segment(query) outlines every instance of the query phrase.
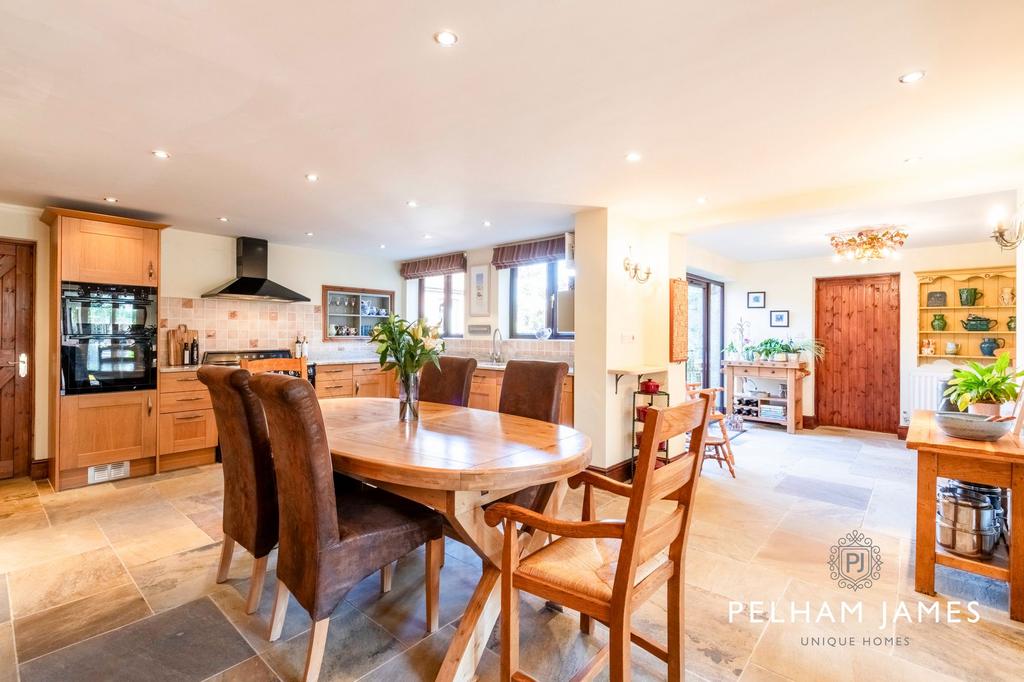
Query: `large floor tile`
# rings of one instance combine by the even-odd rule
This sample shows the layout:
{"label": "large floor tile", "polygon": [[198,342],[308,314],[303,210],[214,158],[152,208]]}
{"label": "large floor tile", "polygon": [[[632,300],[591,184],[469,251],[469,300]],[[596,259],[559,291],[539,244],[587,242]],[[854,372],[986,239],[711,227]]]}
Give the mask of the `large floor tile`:
{"label": "large floor tile", "polygon": [[871,488],[843,484],[824,480],[815,477],[791,475],[786,477],[776,486],[775,491],[845,507],[862,511],[866,509],[871,496]]}
{"label": "large floor tile", "polygon": [[[204,546],[182,552],[146,563],[129,567],[129,571],[153,609],[158,612],[176,607],[212,593],[220,587],[215,581],[221,548],[219,544],[209,544]],[[236,552],[229,577],[234,578],[243,578],[248,576],[251,570],[251,556],[243,552]]]}
{"label": "large floor tile", "polygon": [[[243,580],[233,584],[222,585],[210,594],[211,598],[225,614],[256,652],[262,652],[270,648],[273,643],[268,641],[268,627],[276,586],[275,576],[271,572],[266,578],[259,609],[256,613],[250,614],[246,613],[249,580]],[[308,630],[312,622],[307,612],[290,595],[281,639],[288,640]]]}
{"label": "large floor tile", "polygon": [[[413,682],[432,682],[436,677],[449,646],[455,634],[455,626],[448,625],[390,660],[361,678],[359,682],[394,682],[398,680]],[[476,671],[478,682],[493,682],[499,679],[500,667],[500,660],[497,654],[489,650],[485,650]]]}
{"label": "large floor tile", "polygon": [[92,519],[86,519],[71,523],[0,537],[0,573],[7,573],[63,557],[80,553],[108,545],[106,538]]}
{"label": "large floor tile", "polygon": [[[381,627],[349,605],[343,604],[342,608],[331,618],[320,679],[335,681],[355,680],[387,662],[407,648]],[[299,679],[303,671],[307,653],[309,632],[285,641],[279,641],[261,655],[276,673],[287,682]]]}
{"label": "large floor tile", "polygon": [[78,682],[104,682],[115,680],[122,682],[199,682],[252,658],[254,652],[209,599],[201,599],[59,651],[21,666],[22,682],[51,682],[55,680],[74,680]]}
{"label": "large floor tile", "polygon": [[205,682],[276,682],[280,679],[258,655],[253,657],[209,678]]}
{"label": "large floor tile", "polygon": [[107,546],[79,554],[72,555],[10,573],[8,579],[14,616],[18,618],[68,602],[131,583],[131,578],[114,552]]}
{"label": "large floor tile", "polygon": [[14,620],[18,661],[25,662],[59,649],[120,627],[150,615],[150,609],[134,585],[124,585]]}
{"label": "large floor tile", "polygon": [[8,579],[6,575],[0,574],[0,624],[8,622],[12,617],[11,612],[8,588]]}
{"label": "large floor tile", "polygon": [[56,526],[93,517],[100,514],[109,514],[115,510],[125,516],[130,516],[135,510],[153,504],[153,494],[151,486],[145,484],[123,489],[116,488],[109,483],[62,492],[58,494],[39,498],[52,524]]}
{"label": "large floor tile", "polygon": [[18,667],[14,641],[13,625],[9,622],[5,623],[0,623],[0,682],[18,682]]}

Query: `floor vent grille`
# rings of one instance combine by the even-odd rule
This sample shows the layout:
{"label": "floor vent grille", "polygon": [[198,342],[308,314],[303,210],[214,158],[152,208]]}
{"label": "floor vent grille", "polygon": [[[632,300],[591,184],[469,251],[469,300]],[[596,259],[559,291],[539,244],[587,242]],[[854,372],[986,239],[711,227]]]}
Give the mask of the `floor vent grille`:
{"label": "floor vent grille", "polygon": [[88,468],[88,475],[87,484],[93,484],[100,483],[129,477],[130,468],[129,461],[122,461],[93,466]]}

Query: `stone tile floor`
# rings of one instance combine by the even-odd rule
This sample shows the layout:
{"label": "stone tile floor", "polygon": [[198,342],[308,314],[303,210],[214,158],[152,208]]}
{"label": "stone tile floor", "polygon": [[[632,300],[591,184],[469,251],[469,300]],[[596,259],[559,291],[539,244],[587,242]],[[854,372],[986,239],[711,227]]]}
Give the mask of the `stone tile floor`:
{"label": "stone tile floor", "polygon": [[[1004,584],[940,568],[937,599],[913,592],[914,456],[891,436],[822,428],[793,435],[767,428],[753,428],[736,439],[737,480],[709,462],[699,488],[686,565],[687,677],[696,680],[712,680],[1017,679],[1024,668],[1024,626],[1007,618],[1008,592]],[[273,580],[268,578],[260,612],[250,617],[243,612],[251,561],[240,549],[227,584],[214,583],[220,543],[221,471],[217,465],[55,494],[45,482],[0,481],[0,680],[293,680],[300,674],[310,622],[293,601],[281,641],[271,644],[264,638]],[[441,630],[425,637],[422,550],[399,563],[391,593],[380,595],[376,575],[357,585],[334,615],[321,680],[431,680],[480,572],[479,559],[451,540],[442,579]],[[594,637],[579,634],[574,613],[551,611],[541,601],[525,596],[522,612],[522,659],[525,671],[542,680],[568,680],[607,638],[601,626]],[[855,594],[837,587],[826,568],[831,545],[853,528],[864,532],[881,548],[882,571],[874,586]],[[978,623],[891,622],[880,628],[883,611],[951,600],[977,600],[982,617]],[[839,617],[841,602],[862,604],[864,623],[776,622],[752,619],[753,609],[775,605],[777,618],[785,619],[791,604],[818,610],[827,603]],[[658,639],[665,636],[665,590],[635,614],[634,626]],[[634,647],[633,679],[665,679],[663,664]],[[482,680],[496,679],[500,642],[493,636],[478,672]],[[599,512],[604,517],[622,517],[624,501],[601,494]],[[579,494],[570,494],[562,515],[579,515]],[[730,600],[743,608],[730,623]]]}

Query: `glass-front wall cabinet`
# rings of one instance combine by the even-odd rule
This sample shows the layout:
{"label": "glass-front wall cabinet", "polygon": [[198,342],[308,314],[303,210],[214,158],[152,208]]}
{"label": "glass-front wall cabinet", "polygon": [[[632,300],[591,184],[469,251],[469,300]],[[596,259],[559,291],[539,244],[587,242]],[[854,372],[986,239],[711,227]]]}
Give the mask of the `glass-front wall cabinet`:
{"label": "glass-front wall cabinet", "polygon": [[325,341],[353,338],[367,338],[377,323],[394,312],[395,291],[352,288],[324,285],[322,291],[323,337]]}

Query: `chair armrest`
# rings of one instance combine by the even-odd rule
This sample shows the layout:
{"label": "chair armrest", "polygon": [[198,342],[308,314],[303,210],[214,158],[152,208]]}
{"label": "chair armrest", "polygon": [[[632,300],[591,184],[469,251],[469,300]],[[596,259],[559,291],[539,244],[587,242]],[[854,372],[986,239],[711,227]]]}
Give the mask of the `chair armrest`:
{"label": "chair armrest", "polygon": [[600,537],[623,538],[625,524],[620,521],[571,521],[552,518],[517,505],[509,503],[495,503],[485,510],[485,522],[491,526],[496,526],[506,519],[515,522],[519,522],[534,529],[564,537],[585,538],[596,538]]}
{"label": "chair armrest", "polygon": [[574,489],[578,488],[581,484],[586,484],[623,497],[632,497],[632,485],[619,482],[604,476],[588,470],[584,470],[568,479],[569,486]]}

